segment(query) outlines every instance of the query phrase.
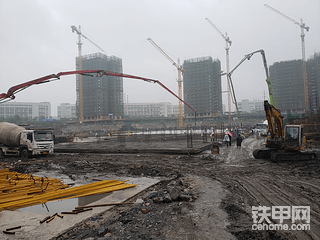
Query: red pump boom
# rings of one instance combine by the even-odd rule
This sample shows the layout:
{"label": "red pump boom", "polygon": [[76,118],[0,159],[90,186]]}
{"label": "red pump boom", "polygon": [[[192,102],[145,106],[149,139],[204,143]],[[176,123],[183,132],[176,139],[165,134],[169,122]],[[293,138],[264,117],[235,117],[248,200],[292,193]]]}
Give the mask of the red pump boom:
{"label": "red pump boom", "polygon": [[127,78],[137,79],[149,82],[157,83],[158,84],[177,98],[195,112],[195,117],[196,115],[196,110],[194,109],[168,88],[158,80],[151,79],[132,75],[101,70],[81,70],[83,71],[78,71],[60,72],[57,74],[53,74],[45,76],[44,77],[29,81],[12,87],[5,93],[0,94],[0,103],[7,99],[13,99],[15,98],[14,94],[19,92],[31,86],[36,84],[40,84],[52,81],[58,79],[62,76],[76,74],[80,74],[84,75],[91,74],[96,74],[96,77],[99,77],[105,75],[115,76]]}

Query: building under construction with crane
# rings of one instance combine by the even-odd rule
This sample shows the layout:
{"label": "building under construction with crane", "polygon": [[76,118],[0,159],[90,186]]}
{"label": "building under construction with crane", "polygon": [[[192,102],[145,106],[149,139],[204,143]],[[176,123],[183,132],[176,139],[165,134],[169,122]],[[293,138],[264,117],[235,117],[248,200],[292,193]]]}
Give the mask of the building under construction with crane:
{"label": "building under construction with crane", "polygon": [[[83,120],[95,119],[99,120],[116,117],[117,118],[124,115],[123,100],[123,78],[116,76],[108,76],[104,75],[100,77],[94,77],[83,75],[82,80]],[[82,56],[82,70],[90,70],[94,69],[98,70],[101,69],[113,72],[122,73],[122,59],[115,56],[108,56],[102,53],[91,54]],[[76,104],[77,106],[77,116],[80,115],[79,105],[80,101],[79,80],[80,75],[77,75],[77,100]],[[78,57],[76,59],[76,69],[79,70]]]}
{"label": "building under construction with crane", "polygon": [[[184,100],[197,110],[197,116],[206,117],[213,117],[217,116],[222,113],[222,101],[221,78],[221,65],[219,59],[214,59],[214,60],[210,57],[202,57],[200,58],[196,58],[185,60],[183,64],[184,74],[183,80],[184,88]],[[191,110],[185,107],[184,112],[186,117],[191,117],[195,114]]]}
{"label": "building under construction with crane", "polygon": [[277,62],[269,67],[270,73],[270,80],[272,83],[273,87],[276,106],[278,108],[282,111],[291,111],[299,113],[303,113],[305,108],[304,84],[303,80],[302,61],[300,60],[294,60],[290,61]]}
{"label": "building under construction with crane", "polygon": [[[308,90],[306,96],[303,90],[304,88],[304,84],[303,67],[302,60],[296,60],[277,62],[270,66],[270,79],[272,83],[275,96],[276,107],[280,109],[282,112],[286,112],[305,113],[305,102],[308,101],[308,109],[311,111],[309,112],[314,114],[319,113],[320,107],[320,53],[315,53],[313,57],[309,58],[306,63],[306,71]],[[307,100],[305,99],[307,96]]]}

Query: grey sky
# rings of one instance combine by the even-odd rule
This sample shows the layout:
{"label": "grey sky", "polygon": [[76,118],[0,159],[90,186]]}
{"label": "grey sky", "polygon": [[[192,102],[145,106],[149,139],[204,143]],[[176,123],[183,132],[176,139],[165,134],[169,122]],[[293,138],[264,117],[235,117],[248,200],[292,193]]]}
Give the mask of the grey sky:
{"label": "grey sky", "polygon": [[[226,70],[225,51],[225,42],[219,34],[204,18],[209,18],[223,33],[227,32],[232,42],[230,50],[230,70],[247,54],[260,49],[265,49],[268,65],[278,61],[301,59],[301,48],[300,27],[264,6],[269,5],[299,22],[301,17],[310,29],[305,38],[307,58],[320,50],[320,0],[314,0],[207,0],[133,0],[87,0],[0,0],[0,93],[6,92],[12,86],[50,74],[65,71],[75,70],[75,59],[78,54],[77,35],[71,31],[71,25],[81,26],[83,33],[99,46],[104,49],[107,55],[114,55],[123,59],[123,73],[151,78],[159,80],[172,90],[177,93],[177,71],[165,57],[146,40],[150,36],[175,62],[179,57],[181,62],[186,59],[205,56],[221,59],[222,70]],[[16,101],[27,101],[32,102],[49,101],[52,105],[52,115],[56,116],[57,106],[63,102],[76,103],[75,75],[50,83],[31,87],[16,95]],[[251,60],[244,63],[232,75],[237,99],[262,99],[267,92],[267,86],[260,54],[256,54]],[[158,102],[168,101],[177,105],[178,101],[158,85],[136,80],[124,79],[124,91],[130,102]],[[84,38],[82,48],[84,54],[92,54],[100,50]],[[226,90],[226,78],[222,77],[223,90]],[[223,94],[223,103],[227,105],[226,94]]]}

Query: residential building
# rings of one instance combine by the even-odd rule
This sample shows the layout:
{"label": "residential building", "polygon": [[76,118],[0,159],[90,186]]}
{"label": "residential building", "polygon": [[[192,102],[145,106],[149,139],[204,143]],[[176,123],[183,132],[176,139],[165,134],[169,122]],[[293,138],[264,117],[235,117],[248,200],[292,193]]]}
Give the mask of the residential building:
{"label": "residential building", "polygon": [[311,113],[320,113],[320,104],[319,106],[320,100],[320,53],[316,53],[311,57],[309,58],[306,64],[307,71],[308,93],[308,102]]}
{"label": "residential building", "polygon": [[[306,109],[305,102],[304,84],[303,75],[303,69],[302,60],[292,60],[290,61],[284,61],[275,63],[269,67],[270,73],[270,80],[273,86],[274,96],[276,107],[280,109],[281,112],[288,112],[304,113]],[[312,57],[308,59],[306,63],[307,81],[307,87],[308,111],[314,113],[319,112],[320,94],[320,53],[315,53]]]}
{"label": "residential building", "polygon": [[57,108],[57,115],[59,119],[64,118],[75,118],[76,116],[76,106],[75,104],[65,103],[61,103]]}
{"label": "residential building", "polygon": [[[83,104],[83,119],[102,119],[110,116],[111,115],[115,117],[122,116],[124,115],[123,102],[123,77],[109,76],[104,75],[100,77],[94,77],[83,75],[82,80],[83,94],[82,92]],[[100,53],[91,54],[82,56],[82,70],[105,70],[113,72],[122,73],[122,59],[114,56],[110,56]],[[79,75],[77,75],[77,99],[76,103],[77,109],[77,116],[79,116],[80,97],[79,92]],[[79,69],[78,62],[78,58],[76,59],[77,69]]]}
{"label": "residential building", "polygon": [[51,103],[49,102],[42,102],[38,103],[32,102],[8,102],[0,104],[0,117],[2,117],[6,118],[11,117],[18,116],[22,118],[27,118],[32,119],[37,118],[42,119],[46,119],[50,118],[51,114]]}
{"label": "residential building", "polygon": [[[221,65],[218,59],[213,60],[211,57],[203,57],[199,58],[196,58],[185,60],[183,64],[184,73],[183,80],[183,87],[184,101],[189,104],[192,108],[196,110],[197,116],[216,116],[222,113],[222,102],[221,79]],[[194,116],[194,111],[185,105],[184,110],[185,116]]]}
{"label": "residential building", "polygon": [[[174,105],[172,106],[173,112],[172,114],[175,116],[179,116],[179,105]],[[182,110],[183,112],[183,107]]]}
{"label": "residential building", "polygon": [[304,94],[303,72],[302,67],[302,60],[293,60],[291,61],[276,62],[269,68],[270,72],[270,80],[272,84],[274,93],[274,98],[277,109],[278,108],[283,112],[289,111],[300,112],[304,112],[305,107]]}
{"label": "residential building", "polygon": [[263,111],[264,109],[264,101],[262,100],[255,100],[251,101],[248,99],[244,99],[240,101],[242,102],[238,102],[238,108],[239,112],[245,112],[249,113],[255,111]]}
{"label": "residential building", "polygon": [[125,115],[131,117],[144,117],[142,116],[149,117],[161,117],[159,116],[168,117],[172,115],[173,115],[173,107],[172,103],[168,102],[161,102],[157,103],[134,103],[126,104],[125,109]]}

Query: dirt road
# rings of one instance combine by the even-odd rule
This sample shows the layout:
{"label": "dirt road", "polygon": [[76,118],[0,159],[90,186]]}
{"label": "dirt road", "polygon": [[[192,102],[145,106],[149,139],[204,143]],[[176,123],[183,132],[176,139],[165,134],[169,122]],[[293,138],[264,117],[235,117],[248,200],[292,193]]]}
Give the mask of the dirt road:
{"label": "dirt road", "polygon": [[[116,207],[102,215],[94,221],[84,222],[55,239],[203,239],[320,239],[320,161],[274,163],[264,160],[255,160],[252,155],[253,150],[262,146],[264,139],[249,137],[243,142],[241,150],[234,145],[228,148],[222,147],[219,155],[213,155],[208,152],[193,156],[183,155],[133,154],[58,154],[52,157],[31,160],[32,164],[18,163],[13,164],[13,170],[22,172],[55,171],[66,175],[74,181],[84,180],[89,172],[93,176],[100,176],[104,174],[115,174],[119,176],[136,176],[157,177],[163,179],[160,183],[131,200],[140,199],[141,203],[138,207],[127,206]],[[292,206],[310,206],[310,230],[253,230],[252,206],[264,206],[268,207],[277,206],[289,206],[292,211]],[[271,224],[280,222],[275,217],[270,216]],[[291,226],[291,218],[283,222]],[[173,198],[175,192],[179,193],[177,199]]]}

